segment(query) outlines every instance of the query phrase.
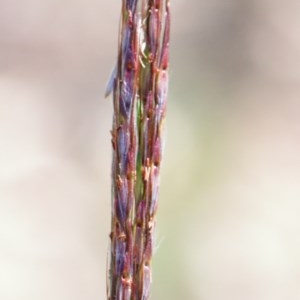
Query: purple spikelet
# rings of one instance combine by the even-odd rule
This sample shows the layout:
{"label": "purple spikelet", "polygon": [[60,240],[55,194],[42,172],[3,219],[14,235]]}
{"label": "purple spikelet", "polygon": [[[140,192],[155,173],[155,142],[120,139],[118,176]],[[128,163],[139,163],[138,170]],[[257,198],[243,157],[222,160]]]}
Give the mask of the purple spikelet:
{"label": "purple spikelet", "polygon": [[168,87],[168,74],[169,52],[170,22],[169,0],[123,0],[120,31],[118,60],[107,90],[106,95],[113,91],[113,99],[114,109],[112,135],[113,160],[112,165],[112,201],[111,246],[107,298],[111,300],[148,300],[150,295],[151,275],[151,262],[153,253],[155,224],[155,217],[158,203],[159,178],[162,155],[163,133]]}

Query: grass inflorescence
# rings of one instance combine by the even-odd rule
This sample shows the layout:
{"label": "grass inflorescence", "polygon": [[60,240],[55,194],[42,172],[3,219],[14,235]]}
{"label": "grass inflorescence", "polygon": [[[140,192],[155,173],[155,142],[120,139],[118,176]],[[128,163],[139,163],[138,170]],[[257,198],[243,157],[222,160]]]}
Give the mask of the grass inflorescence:
{"label": "grass inflorescence", "polygon": [[108,274],[108,285],[107,296],[109,300],[145,300],[149,298],[151,279],[151,263],[154,243],[155,221],[158,200],[159,178],[162,155],[163,133],[168,87],[168,74],[170,22],[169,0],[123,0],[120,27],[117,65],[111,81],[114,109],[112,133],[113,160],[112,165],[112,208],[110,262]]}

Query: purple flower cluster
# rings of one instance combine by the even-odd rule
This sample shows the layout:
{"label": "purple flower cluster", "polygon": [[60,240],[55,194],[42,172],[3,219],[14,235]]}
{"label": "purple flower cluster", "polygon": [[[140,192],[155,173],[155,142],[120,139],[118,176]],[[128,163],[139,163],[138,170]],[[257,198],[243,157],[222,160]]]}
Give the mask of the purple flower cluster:
{"label": "purple flower cluster", "polygon": [[114,112],[112,134],[113,157],[112,170],[112,208],[110,265],[108,273],[108,300],[147,300],[150,294],[151,274],[151,264],[154,243],[155,221],[158,200],[159,178],[162,155],[163,133],[168,87],[169,40],[170,36],[170,21],[169,0],[123,0],[119,44],[118,61],[106,94],[113,92]]}

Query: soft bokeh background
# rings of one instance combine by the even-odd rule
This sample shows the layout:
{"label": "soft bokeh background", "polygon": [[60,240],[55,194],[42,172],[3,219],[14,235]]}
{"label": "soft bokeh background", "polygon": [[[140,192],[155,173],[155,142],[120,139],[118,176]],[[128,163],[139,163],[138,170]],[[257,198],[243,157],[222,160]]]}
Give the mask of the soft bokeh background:
{"label": "soft bokeh background", "polygon": [[[158,219],[157,250],[155,254],[152,299],[229,300],[300,300],[300,145],[300,1],[265,0],[243,1],[239,0],[181,1],[173,0],[172,7],[171,77],[165,152]],[[116,59],[118,23],[121,1],[72,0],[0,0],[0,300],[105,300],[105,283],[110,211],[110,136],[112,101],[103,97],[107,79]]]}

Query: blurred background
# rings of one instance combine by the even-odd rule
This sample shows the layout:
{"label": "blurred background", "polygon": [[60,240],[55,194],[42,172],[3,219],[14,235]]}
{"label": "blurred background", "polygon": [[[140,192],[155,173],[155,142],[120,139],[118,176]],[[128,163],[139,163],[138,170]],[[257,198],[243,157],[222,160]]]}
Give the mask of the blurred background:
{"label": "blurred background", "polygon": [[[169,101],[157,231],[157,249],[154,259],[152,299],[229,300],[300,300],[300,86],[300,1],[261,0],[245,1],[235,0],[173,1],[172,5],[172,33]],[[121,1],[71,0],[0,0],[0,300],[105,300],[106,259],[109,241],[110,219],[110,178],[112,101],[103,97],[107,80],[116,60],[118,28]]]}

